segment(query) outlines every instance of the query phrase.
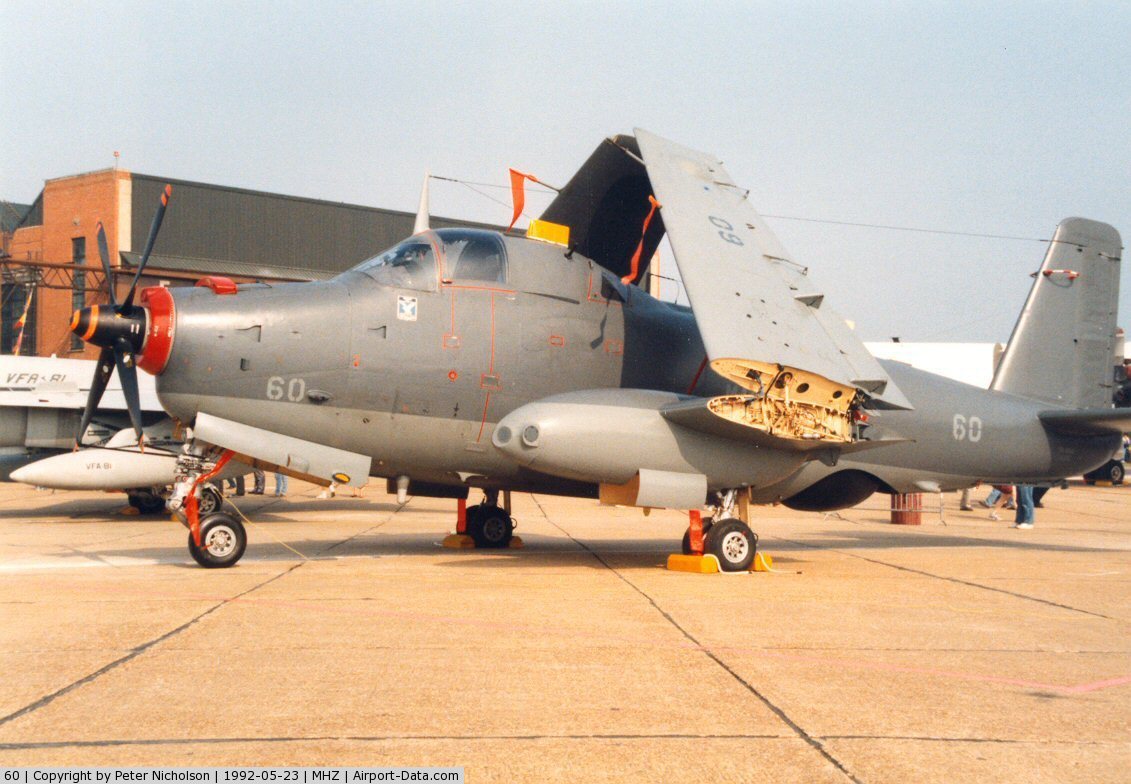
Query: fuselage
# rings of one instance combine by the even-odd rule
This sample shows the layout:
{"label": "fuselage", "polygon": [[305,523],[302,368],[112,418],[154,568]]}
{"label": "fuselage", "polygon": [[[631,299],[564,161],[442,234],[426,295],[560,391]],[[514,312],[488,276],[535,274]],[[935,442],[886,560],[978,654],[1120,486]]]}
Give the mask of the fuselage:
{"label": "fuselage", "polygon": [[[464,484],[580,494],[594,493],[594,484],[521,468],[491,445],[493,426],[514,409],[555,394],[590,389],[638,389],[707,397],[735,390],[706,367],[706,354],[691,310],[659,301],[588,260],[557,245],[489,233],[446,230],[421,234],[331,281],[280,285],[244,285],[234,294],[219,294],[207,288],[173,289],[175,328],[169,359],[156,384],[165,410],[189,424],[198,411],[373,457],[372,475],[446,485]],[[904,491],[933,478],[943,487],[960,487],[978,480],[1054,479],[1099,465],[1115,446],[1111,439],[1067,439],[1050,437],[1035,416],[1049,405],[966,386],[892,362],[884,365],[916,409],[871,413],[874,430],[909,441],[863,453],[832,466],[803,463],[802,456],[765,450],[742,468],[760,500],[779,500],[845,468],[871,472],[892,489]],[[750,446],[724,440],[723,448],[748,461]]]}

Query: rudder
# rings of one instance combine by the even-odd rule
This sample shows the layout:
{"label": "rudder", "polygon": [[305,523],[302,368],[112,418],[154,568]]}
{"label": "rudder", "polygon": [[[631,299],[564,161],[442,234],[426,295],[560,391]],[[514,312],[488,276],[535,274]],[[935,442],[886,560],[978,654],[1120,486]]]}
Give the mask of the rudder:
{"label": "rudder", "polygon": [[1113,373],[1120,270],[1121,239],[1117,230],[1107,224],[1081,218],[1067,218],[1059,224],[989,388],[1072,408],[1100,408],[1112,405]]}

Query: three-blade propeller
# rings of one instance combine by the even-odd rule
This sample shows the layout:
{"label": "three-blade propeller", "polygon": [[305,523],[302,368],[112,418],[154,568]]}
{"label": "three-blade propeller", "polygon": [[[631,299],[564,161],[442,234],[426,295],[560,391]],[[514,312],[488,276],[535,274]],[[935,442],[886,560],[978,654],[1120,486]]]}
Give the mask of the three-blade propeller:
{"label": "three-blade propeller", "polygon": [[109,291],[109,304],[89,306],[75,312],[71,324],[71,330],[85,341],[102,348],[76,438],[76,444],[81,444],[82,437],[91,422],[115,367],[117,368],[131,423],[140,443],[142,438],[143,428],[136,368],[136,355],[143,347],[146,328],[145,309],[133,305],[136,288],[149,259],[161,225],[172,190],[171,186],[166,185],[152,223],[146,245],[127,294],[120,305],[116,301],[105,231],[100,221],[97,227],[97,240],[103,270]]}

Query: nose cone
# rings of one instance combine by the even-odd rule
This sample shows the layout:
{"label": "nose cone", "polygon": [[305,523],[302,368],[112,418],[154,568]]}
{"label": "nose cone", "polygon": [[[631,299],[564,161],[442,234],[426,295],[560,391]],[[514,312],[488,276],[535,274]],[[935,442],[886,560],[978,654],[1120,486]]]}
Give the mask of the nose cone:
{"label": "nose cone", "polygon": [[95,305],[74,311],[70,327],[70,331],[87,342],[91,342],[97,328],[99,317],[99,306]]}
{"label": "nose cone", "polygon": [[105,306],[93,305],[74,312],[70,327],[71,332],[78,336],[85,342],[105,348],[123,339],[133,352],[139,351],[144,341],[146,320],[145,311],[139,308],[131,308],[127,310],[122,307],[110,305]]}
{"label": "nose cone", "polygon": [[35,486],[43,486],[41,480],[46,476],[43,465],[39,465],[45,461],[38,461],[24,466],[14,471],[10,474],[11,481],[13,481]]}

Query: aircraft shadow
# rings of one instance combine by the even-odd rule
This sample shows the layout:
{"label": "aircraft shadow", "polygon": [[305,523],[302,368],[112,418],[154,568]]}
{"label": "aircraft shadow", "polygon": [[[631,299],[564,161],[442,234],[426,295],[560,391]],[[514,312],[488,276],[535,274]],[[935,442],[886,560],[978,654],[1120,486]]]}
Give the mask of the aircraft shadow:
{"label": "aircraft shadow", "polygon": [[119,515],[117,511],[127,506],[125,498],[119,500],[99,502],[97,506],[89,500],[63,502],[48,506],[32,508],[0,508],[0,514],[8,521],[37,520],[44,518],[63,518],[53,522],[84,524],[121,520],[162,519],[162,515]]}
{"label": "aircraft shadow", "polygon": [[[383,533],[379,530],[350,539],[312,537],[299,539],[281,538],[285,545],[271,538],[269,531],[250,528],[248,551],[241,563],[295,562],[303,559],[287,548],[292,547],[311,561],[420,556],[444,556],[432,566],[467,568],[576,568],[628,570],[662,568],[668,555],[678,551],[680,543],[651,539],[619,539],[580,540],[524,533],[524,548],[496,550],[446,550],[441,547],[443,531]],[[880,561],[886,553],[926,549],[992,548],[1039,552],[1111,552],[1111,549],[1048,543],[951,536],[876,533],[811,539],[801,542],[779,539],[763,539],[760,548],[773,556],[776,567],[796,568],[812,562],[817,552],[867,550]],[[118,559],[150,561],[163,565],[197,568],[186,551],[187,531],[169,527],[168,544],[154,547],[100,549],[74,553],[75,558],[121,564]],[[169,521],[155,518],[154,522],[167,526]],[[255,522],[270,522],[265,516]],[[67,521],[82,524],[90,520]]]}
{"label": "aircraft shadow", "polygon": [[966,536],[955,534],[926,534],[918,535],[912,531],[895,533],[877,532],[873,533],[853,532],[826,538],[806,539],[803,543],[785,539],[766,539],[761,542],[761,546],[774,552],[791,552],[800,553],[816,550],[897,550],[975,548],[1008,549],[1029,551],[1094,553],[1101,552],[1112,552],[1111,548],[1085,546],[1051,543],[1021,539],[1033,534],[1006,529],[1003,535],[1017,536],[1017,539],[1006,539]]}

